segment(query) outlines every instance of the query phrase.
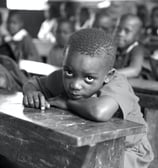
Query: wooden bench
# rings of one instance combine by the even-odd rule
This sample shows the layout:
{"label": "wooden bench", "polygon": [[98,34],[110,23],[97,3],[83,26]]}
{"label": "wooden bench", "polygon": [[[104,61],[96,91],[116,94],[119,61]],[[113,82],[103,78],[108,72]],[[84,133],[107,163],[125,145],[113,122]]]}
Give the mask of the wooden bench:
{"label": "wooden bench", "polygon": [[22,93],[16,93],[11,95],[3,94],[0,95],[0,154],[6,157],[20,166],[20,168],[123,168],[123,164],[125,145],[125,137],[134,134],[145,132],[145,127],[141,124],[114,118],[107,122],[95,122],[83,119],[69,112],[54,108],[41,112],[40,110],[34,109],[24,108],[22,104]]}
{"label": "wooden bench", "polygon": [[[137,79],[130,79],[130,82],[139,98],[140,98],[140,104],[143,109],[144,107],[144,112],[145,118],[148,124],[149,130],[148,136],[155,155],[155,159],[154,160],[151,164],[150,168],[156,168],[157,168],[158,162],[158,82],[154,81],[145,80]],[[156,164],[156,167],[155,166]]]}

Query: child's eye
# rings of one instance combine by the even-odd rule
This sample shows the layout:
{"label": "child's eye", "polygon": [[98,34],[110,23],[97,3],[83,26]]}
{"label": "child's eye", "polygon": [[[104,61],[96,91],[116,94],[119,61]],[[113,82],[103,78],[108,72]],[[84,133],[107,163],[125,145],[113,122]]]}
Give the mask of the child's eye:
{"label": "child's eye", "polygon": [[87,76],[85,79],[86,82],[88,83],[92,83],[94,81],[94,77],[90,76]]}
{"label": "child's eye", "polygon": [[72,77],[73,75],[72,71],[68,70],[66,70],[64,71],[66,76],[68,77]]}

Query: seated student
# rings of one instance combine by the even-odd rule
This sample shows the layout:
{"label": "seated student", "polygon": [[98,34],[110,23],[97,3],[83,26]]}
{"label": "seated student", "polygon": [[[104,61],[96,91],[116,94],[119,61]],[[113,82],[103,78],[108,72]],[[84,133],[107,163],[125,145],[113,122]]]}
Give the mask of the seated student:
{"label": "seated student", "polygon": [[125,75],[125,76],[130,78],[133,77],[138,77],[140,74],[142,70],[143,63],[144,57],[147,51],[145,49],[139,40],[139,38],[141,34],[142,23],[138,16],[137,16],[133,14],[124,14],[120,19],[120,21],[117,30],[116,36],[117,44],[118,48],[117,55],[114,67],[118,69],[120,73]]}
{"label": "seated student", "polygon": [[60,15],[59,5],[58,3],[60,2],[55,2],[47,1],[45,5],[44,15],[45,19],[42,23],[39,30],[38,35],[37,35],[40,40],[43,40],[48,41],[54,43],[56,41],[55,34],[56,29],[57,25],[57,19]]}
{"label": "seated student", "polygon": [[85,28],[91,28],[94,21],[94,15],[90,10],[89,8],[85,7],[81,7],[79,10],[77,17],[76,16],[75,30],[79,30]]}
{"label": "seated student", "polygon": [[73,22],[66,19],[62,19],[62,18],[58,20],[58,24],[56,34],[56,41],[55,46],[54,44],[49,54],[47,62],[49,64],[61,67],[63,62],[64,56],[64,48],[66,44],[69,39],[70,35],[75,31],[74,24]]}
{"label": "seated student", "polygon": [[32,39],[28,32],[24,28],[24,24],[22,19],[20,15],[20,14],[15,11],[10,11],[8,18],[8,20],[7,24],[8,30],[10,34],[10,37],[6,37],[5,40],[11,45],[14,52],[16,56],[17,61],[19,61],[19,59],[24,59],[29,60],[40,61],[40,57],[39,56],[36,48],[34,44],[33,43]]}
{"label": "seated student", "polygon": [[[46,77],[32,79],[24,85],[23,91],[24,95],[23,101],[24,105],[28,107],[45,109],[50,107],[50,105],[60,108],[69,110],[87,119],[97,121],[107,121],[113,116],[145,124],[138,102],[138,99],[135,95],[130,85],[125,77],[112,68],[115,60],[116,49],[110,36],[102,30],[96,29],[82,29],[82,30],[75,32],[70,38],[66,47],[65,56],[62,69],[54,72]],[[146,133],[127,137],[126,142],[126,146],[124,162],[124,168],[136,168],[140,167],[147,168],[153,158],[153,154]]]}
{"label": "seated student", "polygon": [[150,18],[150,25],[146,27],[145,33],[145,37],[146,37],[144,40],[147,44],[148,42],[154,40],[158,40],[158,6],[156,6],[152,8]]}

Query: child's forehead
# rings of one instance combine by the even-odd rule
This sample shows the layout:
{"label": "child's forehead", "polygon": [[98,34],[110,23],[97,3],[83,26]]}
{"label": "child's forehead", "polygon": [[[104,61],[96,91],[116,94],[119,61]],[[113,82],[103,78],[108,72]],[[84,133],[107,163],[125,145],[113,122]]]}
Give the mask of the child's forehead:
{"label": "child's forehead", "polygon": [[127,25],[132,27],[134,29],[140,29],[141,27],[141,21],[140,23],[139,19],[130,17],[125,19],[123,19],[120,23],[120,25],[128,26]]}
{"label": "child's forehead", "polygon": [[9,18],[9,20],[13,20],[20,23],[21,21],[18,15],[14,14],[16,15],[11,15]]}
{"label": "child's forehead", "polygon": [[129,16],[129,17],[122,18],[121,21],[122,24],[130,24],[128,23],[132,24],[136,24],[137,25],[141,23],[139,19],[136,17]]}
{"label": "child's forehead", "polygon": [[[106,59],[104,55],[98,55],[100,54],[96,55],[89,55],[85,53],[77,52],[72,52],[68,53],[68,54],[66,58],[66,62],[69,63],[71,62],[73,64],[75,62],[81,62],[83,63],[79,65],[83,65],[88,63],[89,64],[94,64],[92,65],[96,64],[94,65],[97,66],[105,65]],[[98,63],[95,64],[95,62],[96,62]]]}
{"label": "child's forehead", "polygon": [[70,55],[68,56],[66,62],[65,60],[64,66],[71,68],[75,71],[85,73],[97,73],[103,70],[103,71],[106,70],[105,65],[102,58],[100,57],[92,57],[88,55],[80,54],[79,53],[75,55]]}

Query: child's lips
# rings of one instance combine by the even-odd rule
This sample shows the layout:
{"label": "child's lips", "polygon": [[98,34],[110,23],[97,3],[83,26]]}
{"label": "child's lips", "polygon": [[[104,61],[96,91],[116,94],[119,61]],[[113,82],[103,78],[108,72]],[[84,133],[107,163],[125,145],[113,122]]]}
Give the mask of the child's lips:
{"label": "child's lips", "polygon": [[82,98],[82,96],[78,94],[70,92],[69,95],[70,98],[74,99],[78,99]]}

